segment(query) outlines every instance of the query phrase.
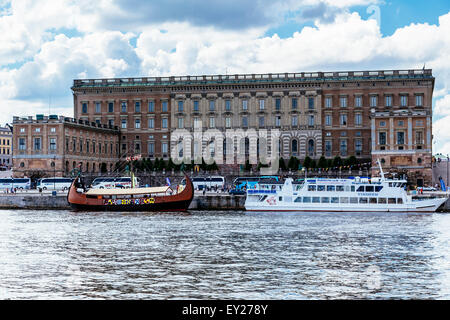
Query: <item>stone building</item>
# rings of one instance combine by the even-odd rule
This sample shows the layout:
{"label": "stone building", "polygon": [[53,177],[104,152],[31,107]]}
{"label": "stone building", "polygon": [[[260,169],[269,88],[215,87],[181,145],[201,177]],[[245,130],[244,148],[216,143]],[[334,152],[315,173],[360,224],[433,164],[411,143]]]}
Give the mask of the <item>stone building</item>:
{"label": "stone building", "polygon": [[13,117],[13,166],[14,176],[21,177],[39,171],[48,176],[67,176],[74,168],[88,173],[108,172],[114,170],[114,166],[118,160],[120,131],[117,127],[99,123],[53,115],[47,116],[37,115],[36,118],[30,117],[25,118]]}
{"label": "stone building", "polygon": [[12,135],[11,128],[7,126],[5,127],[0,127],[0,166],[6,169],[10,169],[12,165]]}
{"label": "stone building", "polygon": [[[293,156],[303,159],[308,156],[316,160],[323,155],[327,158],[355,156],[360,159],[372,159],[373,174],[377,174],[376,159],[380,159],[387,171],[405,172],[418,184],[429,184],[431,180],[431,147],[432,131],[431,124],[434,78],[430,69],[399,70],[255,74],[153,77],[75,80],[72,88],[74,99],[74,117],[91,122],[107,123],[121,127],[121,155],[141,154],[145,157],[168,157],[171,145],[171,134],[177,130],[184,130],[191,134],[199,125],[204,129],[216,129],[220,132],[236,129],[275,129],[280,130],[279,155],[286,159]],[[239,141],[232,141],[235,147],[231,151],[234,156],[248,154],[249,144],[245,136]],[[191,155],[201,147],[193,143],[183,150]],[[222,151],[227,150],[229,143],[221,143]],[[202,150],[210,143],[202,141]]]}

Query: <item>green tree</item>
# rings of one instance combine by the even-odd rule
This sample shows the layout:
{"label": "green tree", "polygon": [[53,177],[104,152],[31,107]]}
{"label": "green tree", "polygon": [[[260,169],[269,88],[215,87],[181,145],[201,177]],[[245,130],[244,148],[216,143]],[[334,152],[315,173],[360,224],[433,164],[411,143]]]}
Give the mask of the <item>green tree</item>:
{"label": "green tree", "polygon": [[285,171],[286,169],[286,165],[284,160],[281,156],[279,159],[279,169],[282,169],[280,170]]}
{"label": "green tree", "polygon": [[333,167],[337,167],[342,166],[343,163],[341,158],[338,156],[336,156],[333,160]]}
{"label": "green tree", "polygon": [[303,163],[303,167],[307,168],[307,169],[312,167],[312,159],[308,156],[306,156]]}
{"label": "green tree", "polygon": [[318,162],[318,165],[316,165],[320,168],[326,168],[328,165],[327,159],[323,156],[321,156]]}

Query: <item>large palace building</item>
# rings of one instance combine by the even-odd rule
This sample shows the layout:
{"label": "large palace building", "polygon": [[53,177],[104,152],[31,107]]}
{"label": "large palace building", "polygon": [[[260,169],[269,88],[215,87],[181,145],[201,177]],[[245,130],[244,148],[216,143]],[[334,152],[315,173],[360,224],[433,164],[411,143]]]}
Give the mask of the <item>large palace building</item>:
{"label": "large palace building", "polygon": [[149,158],[170,156],[170,135],[176,128],[191,131],[200,124],[203,128],[224,130],[237,128],[262,129],[277,129],[281,131],[280,154],[284,159],[295,156],[301,159],[307,156],[316,159],[323,155],[327,158],[353,156],[372,159],[373,173],[377,173],[376,162],[378,158],[387,171],[407,172],[419,185],[431,182],[431,163],[432,131],[431,125],[434,78],[430,69],[409,70],[328,72],[265,74],[253,74],[153,77],[75,80],[72,88],[74,100],[74,117],[91,122],[106,123],[120,128],[120,154],[140,154]]}

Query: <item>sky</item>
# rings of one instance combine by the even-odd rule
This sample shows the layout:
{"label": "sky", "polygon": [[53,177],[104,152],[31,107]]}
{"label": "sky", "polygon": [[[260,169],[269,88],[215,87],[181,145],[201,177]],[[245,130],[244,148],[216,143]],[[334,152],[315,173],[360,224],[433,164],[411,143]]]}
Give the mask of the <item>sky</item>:
{"label": "sky", "polygon": [[85,78],[128,77],[218,74],[397,69],[432,68],[436,79],[433,101],[433,153],[450,154],[450,26],[450,2],[446,0],[318,0],[48,0],[0,0],[0,124],[11,123],[13,116],[25,116],[43,113],[73,116],[73,98],[70,88],[74,79]]}

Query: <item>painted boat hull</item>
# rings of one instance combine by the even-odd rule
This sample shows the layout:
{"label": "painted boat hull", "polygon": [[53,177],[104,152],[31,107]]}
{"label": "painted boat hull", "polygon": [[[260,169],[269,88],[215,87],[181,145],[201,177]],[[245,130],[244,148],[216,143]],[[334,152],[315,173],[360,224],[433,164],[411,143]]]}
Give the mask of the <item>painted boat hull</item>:
{"label": "painted boat hull", "polygon": [[[122,201],[110,201],[106,200],[101,197],[95,198],[88,198],[84,192],[78,192],[77,187],[78,179],[75,179],[70,188],[68,193],[67,200],[72,209],[79,211],[106,211],[129,212],[170,212],[187,211],[194,195],[194,189],[191,180],[186,175],[186,186],[179,194],[148,197],[137,199],[126,199]],[[118,202],[126,202],[125,204],[121,204]],[[151,200],[153,201],[141,201],[144,200]]]}

